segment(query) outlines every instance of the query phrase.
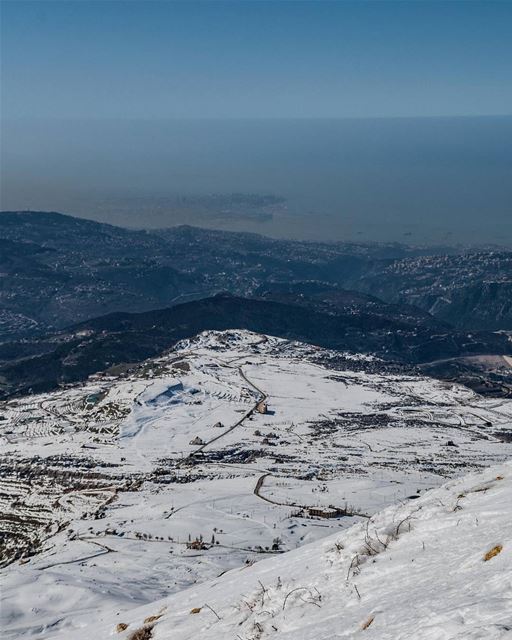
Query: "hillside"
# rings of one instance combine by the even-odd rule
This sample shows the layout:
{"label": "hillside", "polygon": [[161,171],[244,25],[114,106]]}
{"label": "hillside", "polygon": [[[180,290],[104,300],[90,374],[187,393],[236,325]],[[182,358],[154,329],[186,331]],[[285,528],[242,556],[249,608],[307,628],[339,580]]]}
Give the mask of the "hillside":
{"label": "hillside", "polygon": [[[60,631],[62,638],[74,637],[78,629],[94,620],[110,619],[110,611],[129,616],[131,610],[218,577],[227,571],[248,566],[265,558],[277,560],[279,556],[349,528],[397,501],[416,505],[426,491],[463,474],[508,461],[512,456],[512,401],[483,398],[464,387],[421,376],[389,371],[378,358],[328,349],[244,331],[207,332],[180,343],[163,356],[48,393],[16,398],[0,404],[0,578],[2,585],[0,623],[5,639],[42,638]],[[198,621],[209,625],[204,610]],[[246,627],[242,638],[253,637]]]}
{"label": "hillside", "polygon": [[0,216],[0,267],[2,274],[2,290],[0,294],[0,341],[33,335],[109,312],[126,310],[139,311],[165,306],[178,296],[201,289],[201,280],[175,268],[164,241],[143,231],[134,231],[56,213],[35,212],[2,212]]}
{"label": "hillside", "polygon": [[431,313],[437,318],[459,328],[478,330],[512,330],[512,252],[507,250],[481,251],[474,250],[456,255],[438,255],[411,257],[373,264],[358,278],[344,281],[344,285],[370,293],[390,302],[411,304]]}
{"label": "hillside", "polygon": [[327,640],[360,637],[390,640],[412,638],[419,640],[504,639],[510,637],[512,628],[512,465],[508,463],[449,483],[424,495],[415,502],[391,507],[346,531],[282,556],[232,571],[204,584],[131,611],[103,613],[100,620],[72,633],[74,638],[87,640],[117,637],[121,639],[223,640],[227,638]]}
{"label": "hillside", "polygon": [[113,312],[142,312],[212,295],[224,291],[238,296],[251,297],[289,287],[296,293],[331,288],[339,292],[348,289],[359,292],[359,299],[353,294],[344,304],[368,311],[376,296],[411,318],[415,315],[420,325],[429,313],[436,317],[440,325],[451,324],[462,330],[512,330],[510,283],[512,279],[512,252],[466,249],[462,247],[430,247],[365,243],[336,243],[276,240],[253,234],[216,231],[184,226],[161,230],[131,230],[51,212],[1,212],[0,217],[0,266],[3,286],[0,292],[0,341],[30,337]]}

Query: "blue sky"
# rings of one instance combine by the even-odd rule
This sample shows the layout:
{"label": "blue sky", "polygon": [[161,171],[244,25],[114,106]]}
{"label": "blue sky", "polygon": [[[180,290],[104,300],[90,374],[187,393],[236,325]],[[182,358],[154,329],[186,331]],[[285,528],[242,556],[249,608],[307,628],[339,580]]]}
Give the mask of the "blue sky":
{"label": "blue sky", "polygon": [[512,114],[512,2],[228,2],[48,1],[2,1],[2,113],[4,118],[170,118],[178,117],[218,118],[371,117]]}

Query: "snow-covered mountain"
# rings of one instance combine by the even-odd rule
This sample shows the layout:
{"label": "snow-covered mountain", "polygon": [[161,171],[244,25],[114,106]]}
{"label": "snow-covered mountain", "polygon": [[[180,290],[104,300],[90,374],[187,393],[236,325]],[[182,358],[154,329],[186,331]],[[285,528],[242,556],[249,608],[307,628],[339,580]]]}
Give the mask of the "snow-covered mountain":
{"label": "snow-covered mountain", "polygon": [[[364,553],[357,550],[362,535],[371,538],[379,568],[392,549],[414,538],[400,535],[386,549],[390,518],[406,518],[397,533],[408,533],[411,521],[431,521],[424,535],[434,536],[437,519],[449,528],[460,509],[443,499],[423,497],[425,491],[463,474],[512,459],[512,401],[484,399],[465,388],[419,376],[384,373],[377,358],[338,352],[243,331],[206,332],[145,363],[92,377],[88,382],[50,393],[15,399],[0,404],[1,468],[0,493],[3,570],[0,626],[6,638],[108,637],[116,623],[131,623],[120,638],[128,638],[140,621],[139,607],[165,598],[178,604],[149,604],[147,617],[165,612],[153,629],[154,637],[239,637],[247,640],[278,632],[252,615],[260,598],[245,577],[258,575],[264,586],[264,605],[272,590],[284,615],[299,609],[295,623],[285,624],[271,606],[277,630],[295,638],[337,637],[327,626],[324,635],[313,635],[321,620],[335,620],[326,603],[337,601],[350,609],[346,625],[338,618],[335,633],[347,633],[374,616],[366,631],[380,629],[375,637],[402,637],[383,634],[377,622],[380,610],[372,599],[363,614],[364,595],[353,574],[368,572],[372,565],[363,566]],[[487,503],[472,502],[511,488],[507,479],[458,502],[484,509]],[[226,600],[211,600],[202,595],[226,571],[219,588]],[[391,564],[381,587],[403,599],[389,581],[400,581]],[[233,594],[249,593],[244,612],[237,612]],[[251,565],[266,558],[261,571],[279,572],[270,582]],[[169,617],[186,606],[185,622]],[[496,526],[510,515],[510,507],[496,516]],[[373,516],[388,505],[402,503],[382,516]],[[103,619],[106,626],[93,630],[87,626]],[[509,478],[509,466],[492,473]],[[348,553],[338,550],[333,540],[341,540]],[[346,560],[361,556],[348,572]],[[299,568],[309,581],[299,585]],[[501,543],[483,537],[482,546]],[[285,603],[278,599],[297,587]],[[506,557],[506,546],[492,567]],[[324,571],[324,555],[333,569]],[[198,615],[188,613],[193,607],[202,608]],[[480,527],[474,535],[490,535]],[[435,544],[444,546],[444,532]],[[460,532],[470,526],[462,519]],[[346,599],[355,589],[356,601]]]}

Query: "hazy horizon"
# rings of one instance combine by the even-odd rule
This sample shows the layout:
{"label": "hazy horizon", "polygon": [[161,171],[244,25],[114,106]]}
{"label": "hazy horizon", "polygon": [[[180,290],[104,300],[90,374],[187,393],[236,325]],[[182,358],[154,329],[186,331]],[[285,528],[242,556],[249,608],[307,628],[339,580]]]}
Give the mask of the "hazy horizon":
{"label": "hazy horizon", "polygon": [[[270,236],[321,239],[407,240],[413,242],[512,243],[512,48],[510,44],[512,2],[214,2],[2,1],[1,208],[61,211],[126,226],[155,227],[185,222],[228,229],[256,231]],[[264,198],[246,203],[226,196],[232,193],[272,195],[285,200],[270,207]]]}
{"label": "hazy horizon", "polygon": [[[346,119],[186,120],[26,120],[10,121],[5,130],[2,151],[2,210],[56,210],[122,226],[141,227],[162,227],[185,223],[235,230],[253,231],[272,236],[324,240],[373,240],[419,242],[494,243],[512,245],[510,206],[512,199],[512,117],[499,117]],[[274,195],[287,201],[276,207],[235,207],[221,199],[182,202],[185,197],[232,193]]]}

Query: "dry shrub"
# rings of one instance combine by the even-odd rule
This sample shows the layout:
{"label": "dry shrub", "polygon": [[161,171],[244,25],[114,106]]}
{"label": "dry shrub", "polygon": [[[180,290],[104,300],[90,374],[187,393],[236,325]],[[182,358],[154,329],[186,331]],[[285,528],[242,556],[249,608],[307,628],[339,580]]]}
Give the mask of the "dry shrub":
{"label": "dry shrub", "polygon": [[129,636],[128,640],[149,640],[152,636],[153,625],[149,626],[142,627],[136,630]]}
{"label": "dry shrub", "polygon": [[147,617],[144,621],[144,624],[149,624],[155,622],[162,617],[163,614],[161,612],[160,614]]}
{"label": "dry shrub", "polygon": [[118,623],[116,627],[116,632],[119,633],[120,633],[124,631],[128,628],[129,625],[126,623]]}
{"label": "dry shrub", "polygon": [[503,547],[500,543],[488,551],[484,556],[484,561],[488,561],[499,554],[502,551]]}
{"label": "dry shrub", "polygon": [[372,623],[374,620],[374,616],[371,616],[361,627],[362,630],[364,630],[368,628]]}
{"label": "dry shrub", "polygon": [[191,609],[190,614],[196,614],[200,612],[201,611],[201,607],[196,607]]}

